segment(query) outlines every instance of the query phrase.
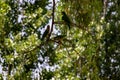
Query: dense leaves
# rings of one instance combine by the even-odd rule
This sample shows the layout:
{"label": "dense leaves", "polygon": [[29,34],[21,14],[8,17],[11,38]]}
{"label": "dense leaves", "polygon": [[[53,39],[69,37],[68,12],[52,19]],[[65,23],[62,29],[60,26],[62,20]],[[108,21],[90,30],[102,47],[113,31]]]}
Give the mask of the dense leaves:
{"label": "dense leaves", "polygon": [[66,79],[71,80],[87,80],[85,79],[94,80],[119,80],[120,70],[120,51],[119,47],[120,43],[120,12],[119,7],[120,9],[120,0],[57,0],[54,5],[54,0],[52,2],[48,0],[19,0],[7,0],[3,1],[0,1],[0,57],[0,61],[2,68],[2,72],[8,75],[2,74],[0,76],[0,80],[6,77],[9,80],[30,80],[34,79],[35,80],[39,79],[44,80],[48,80],[53,79],[58,80],[62,80]]}

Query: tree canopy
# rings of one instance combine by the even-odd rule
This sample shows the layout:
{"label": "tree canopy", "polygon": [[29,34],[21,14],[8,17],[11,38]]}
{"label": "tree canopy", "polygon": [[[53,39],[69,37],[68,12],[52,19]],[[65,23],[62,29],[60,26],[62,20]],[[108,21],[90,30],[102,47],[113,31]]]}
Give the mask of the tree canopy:
{"label": "tree canopy", "polygon": [[12,80],[49,80],[80,80],[119,80],[120,78],[120,38],[120,9],[119,11],[120,5],[120,0],[0,0],[0,65],[2,69],[0,76],[0,80],[7,80],[5,79]]}

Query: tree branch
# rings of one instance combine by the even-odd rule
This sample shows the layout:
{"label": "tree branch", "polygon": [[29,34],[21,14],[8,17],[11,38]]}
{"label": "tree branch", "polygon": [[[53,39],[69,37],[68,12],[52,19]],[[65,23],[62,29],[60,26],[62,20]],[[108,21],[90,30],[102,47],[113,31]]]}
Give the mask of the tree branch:
{"label": "tree branch", "polygon": [[103,0],[103,17],[105,17],[107,7],[108,1],[107,0]]}
{"label": "tree branch", "polygon": [[[81,24],[81,25],[74,24],[76,23],[71,23],[71,26],[73,26],[86,31],[88,29],[84,29],[86,28]],[[55,22],[53,23],[55,24],[67,24],[63,21],[57,21]]]}
{"label": "tree branch", "polygon": [[53,30],[54,19],[55,7],[55,0],[53,0],[53,4],[52,15],[52,21],[51,26],[51,30],[48,36],[49,36],[49,39],[51,35]]}

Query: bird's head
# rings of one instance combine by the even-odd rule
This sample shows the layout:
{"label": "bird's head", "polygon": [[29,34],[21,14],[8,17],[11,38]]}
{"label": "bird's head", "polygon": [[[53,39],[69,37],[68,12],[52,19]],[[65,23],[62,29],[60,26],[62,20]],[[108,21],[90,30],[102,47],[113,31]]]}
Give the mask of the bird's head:
{"label": "bird's head", "polygon": [[66,14],[63,10],[62,13],[63,15]]}

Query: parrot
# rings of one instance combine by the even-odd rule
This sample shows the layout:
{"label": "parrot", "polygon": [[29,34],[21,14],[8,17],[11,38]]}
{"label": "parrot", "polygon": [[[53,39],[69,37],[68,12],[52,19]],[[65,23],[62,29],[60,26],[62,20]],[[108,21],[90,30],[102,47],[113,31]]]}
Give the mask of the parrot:
{"label": "parrot", "polygon": [[71,23],[69,18],[65,12],[63,10],[62,13],[62,19],[68,26],[70,30],[70,25]]}
{"label": "parrot", "polygon": [[46,36],[47,38],[48,34],[49,36],[50,26],[48,25],[45,31],[42,36],[42,39],[40,40],[44,40]]}

